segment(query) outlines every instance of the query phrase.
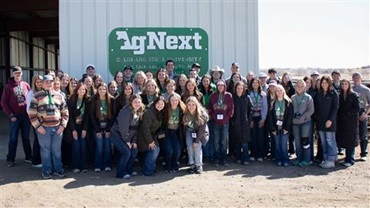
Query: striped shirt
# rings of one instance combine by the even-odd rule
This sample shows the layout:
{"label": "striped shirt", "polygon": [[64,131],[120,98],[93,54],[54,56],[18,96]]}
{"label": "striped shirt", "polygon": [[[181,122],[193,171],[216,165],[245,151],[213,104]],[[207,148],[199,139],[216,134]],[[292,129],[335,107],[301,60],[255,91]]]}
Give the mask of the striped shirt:
{"label": "striped shirt", "polygon": [[62,126],[66,128],[69,116],[68,108],[67,107],[66,102],[62,94],[53,90],[49,91],[42,90],[36,93],[35,94],[31,101],[30,107],[28,112],[31,123],[36,130],[39,126],[49,127]]}

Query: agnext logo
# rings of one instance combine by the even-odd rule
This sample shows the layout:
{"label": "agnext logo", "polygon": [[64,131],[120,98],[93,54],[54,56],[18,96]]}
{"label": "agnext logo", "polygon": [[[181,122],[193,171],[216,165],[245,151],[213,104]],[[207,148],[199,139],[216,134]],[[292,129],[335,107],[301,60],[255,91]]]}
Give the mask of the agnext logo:
{"label": "agnext logo", "polygon": [[200,44],[200,40],[202,40],[202,36],[197,32],[193,33],[193,35],[167,35],[167,32],[162,31],[154,32],[148,31],[145,36],[135,36],[129,37],[126,31],[116,31],[117,40],[123,40],[123,45],[119,46],[121,50],[132,50],[134,55],[140,55],[144,54],[146,50],[193,50],[193,49],[197,50],[201,50],[203,48]]}

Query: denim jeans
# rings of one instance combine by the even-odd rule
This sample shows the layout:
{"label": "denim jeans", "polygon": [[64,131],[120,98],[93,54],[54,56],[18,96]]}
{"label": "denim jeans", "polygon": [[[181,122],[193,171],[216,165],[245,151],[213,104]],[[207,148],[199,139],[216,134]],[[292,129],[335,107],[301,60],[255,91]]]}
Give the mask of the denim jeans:
{"label": "denim jeans", "polygon": [[345,151],[345,162],[347,163],[354,164],[355,162],[354,156],[355,152],[355,148],[353,147],[351,148],[346,148]]}
{"label": "denim jeans", "polygon": [[283,133],[280,133],[275,136],[275,143],[276,147],[275,151],[276,161],[278,163],[289,163],[288,148],[288,144],[289,134],[284,135]]}
{"label": "denim jeans", "polygon": [[191,165],[201,166],[203,165],[202,158],[203,154],[202,149],[202,143],[198,141],[198,145],[196,149],[195,147],[194,149],[193,144],[192,134],[191,136],[192,131],[188,129],[186,131],[186,141],[188,157],[188,164]]}
{"label": "denim jeans", "polygon": [[57,130],[58,130],[59,126],[55,126],[57,127],[44,127],[44,128],[46,132],[44,135],[37,132],[40,146],[41,150],[42,166],[42,172],[45,174],[52,174],[50,173],[55,172],[59,173],[63,172],[63,167],[61,153],[61,145],[63,134],[64,133],[58,134],[56,134]]}
{"label": "denim jeans", "polygon": [[360,155],[362,157],[366,157],[368,152],[367,151],[368,142],[367,133],[368,133],[367,130],[368,118],[367,118],[362,121],[359,122],[359,128],[360,142],[360,146],[361,150]]}
{"label": "denim jeans", "polygon": [[337,150],[337,146],[335,132],[323,131],[319,131],[320,138],[323,151],[323,159],[326,161],[335,161],[338,159]]}
{"label": "denim jeans", "polygon": [[180,129],[176,130],[171,129],[167,129],[166,132],[166,137],[164,141],[165,151],[166,170],[178,170],[179,168],[179,160],[181,152],[181,146],[180,133]]}
{"label": "denim jeans", "polygon": [[216,157],[215,159],[219,160],[220,163],[224,163],[226,159],[227,146],[227,137],[228,133],[229,125],[228,123],[223,125],[219,125],[214,123],[213,125],[214,137],[214,145],[215,149]]}
{"label": "denim jeans", "polygon": [[156,161],[159,154],[160,150],[158,143],[156,143],[156,148],[152,149],[150,149],[146,150],[145,155],[145,157],[143,167],[143,174],[147,176],[150,176],[154,174],[156,165]]}
{"label": "denim jeans", "polygon": [[302,138],[306,138],[309,140],[311,127],[311,121],[308,121],[308,122],[301,124],[293,124],[293,134],[294,136],[296,149],[297,161],[300,162],[304,161],[309,162],[311,159],[311,149],[314,147],[312,146],[311,145],[311,141],[308,142],[310,143],[310,148],[306,149],[303,148],[303,143]]}
{"label": "denim jeans", "polygon": [[260,128],[258,127],[258,123],[261,119],[261,117],[253,117],[252,120],[254,124],[254,126],[251,130],[252,141],[251,156],[254,157],[259,158],[263,158],[265,153],[265,149],[264,145],[265,141],[264,134],[264,127]]}
{"label": "denim jeans", "polygon": [[235,143],[234,146],[235,151],[236,155],[235,155],[237,160],[240,160],[242,162],[248,162],[249,160],[249,152],[248,143]]}
{"label": "denim jeans", "polygon": [[138,153],[138,149],[136,148],[129,148],[129,147],[126,142],[121,139],[117,134],[113,133],[110,138],[111,141],[119,152],[120,154],[119,162],[117,168],[116,176],[117,178],[121,178],[127,174],[132,174],[135,161],[136,158]]}
{"label": "denim jeans", "polygon": [[30,131],[30,123],[28,115],[16,115],[17,120],[13,123],[9,118],[9,139],[8,148],[7,161],[12,162],[16,161],[15,160],[17,150],[18,142],[18,135],[19,131],[21,131],[21,135],[23,147],[25,155],[25,159],[30,160],[32,159],[32,154],[30,141],[29,137]]}
{"label": "denim jeans", "polygon": [[87,138],[82,138],[80,134],[82,132],[78,132],[78,139],[76,139],[72,138],[72,169],[78,169],[82,170],[87,169]]}
{"label": "denim jeans", "polygon": [[39,141],[36,130],[33,128],[32,127],[34,136],[34,141],[32,149],[32,164],[34,165],[38,165],[42,163],[41,159],[40,146]]}
{"label": "denim jeans", "polygon": [[207,157],[210,161],[214,160],[215,154],[215,147],[214,136],[213,123],[212,121],[208,121],[207,124],[209,128],[209,134],[210,132],[209,139],[209,140],[206,145],[202,147],[203,149],[203,153],[204,157]]}
{"label": "denim jeans", "polygon": [[102,137],[102,138],[99,139],[95,133],[95,158],[94,167],[97,168],[101,169],[109,167],[111,167],[111,143],[108,137],[107,139],[104,133]]}

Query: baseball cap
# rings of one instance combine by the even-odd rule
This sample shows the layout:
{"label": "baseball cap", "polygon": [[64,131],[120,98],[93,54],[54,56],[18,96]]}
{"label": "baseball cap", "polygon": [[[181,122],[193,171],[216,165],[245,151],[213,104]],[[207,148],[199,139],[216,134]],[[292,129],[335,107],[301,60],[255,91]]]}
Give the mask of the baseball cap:
{"label": "baseball cap", "polygon": [[54,80],[52,76],[50,75],[46,75],[43,77],[43,81],[53,81]]}
{"label": "baseball cap", "polygon": [[123,71],[128,70],[134,71],[132,70],[134,69],[130,66],[125,66]]}
{"label": "baseball cap", "polygon": [[13,72],[11,73],[18,72],[22,72],[22,71],[21,67],[17,66],[13,66],[15,67],[12,67],[11,71]]}

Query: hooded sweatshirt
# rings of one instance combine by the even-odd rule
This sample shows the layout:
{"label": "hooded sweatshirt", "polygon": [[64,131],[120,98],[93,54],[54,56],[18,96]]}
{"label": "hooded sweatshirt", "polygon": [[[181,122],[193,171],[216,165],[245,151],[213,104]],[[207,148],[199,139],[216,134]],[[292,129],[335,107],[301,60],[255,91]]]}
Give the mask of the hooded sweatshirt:
{"label": "hooded sweatshirt", "polygon": [[28,93],[31,89],[28,83],[24,81],[16,82],[12,76],[8,81],[9,82],[5,85],[1,101],[1,103],[3,110],[8,117],[10,117],[18,115],[27,115],[26,107],[27,105],[26,98]]}

